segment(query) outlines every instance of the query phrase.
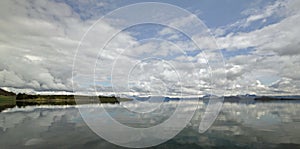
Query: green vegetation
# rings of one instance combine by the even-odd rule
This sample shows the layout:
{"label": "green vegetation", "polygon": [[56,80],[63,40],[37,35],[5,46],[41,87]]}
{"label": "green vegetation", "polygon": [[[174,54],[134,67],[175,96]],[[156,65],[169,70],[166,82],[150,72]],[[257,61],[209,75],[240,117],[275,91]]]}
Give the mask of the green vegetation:
{"label": "green vegetation", "polygon": [[73,95],[28,95],[23,93],[19,93],[18,95],[17,93],[16,100],[21,100],[36,99],[36,100],[43,99],[52,99],[50,100],[55,99],[72,99],[73,101],[74,97]]}
{"label": "green vegetation", "polygon": [[0,95],[0,112],[5,109],[14,107],[16,104],[15,96],[6,96]]}
{"label": "green vegetation", "polygon": [[5,105],[15,105],[16,103],[15,96],[6,96],[0,95],[0,106]]}
{"label": "green vegetation", "polygon": [[7,108],[11,108],[15,106],[16,105],[16,101],[15,98],[16,98],[14,93],[6,91],[0,88],[0,111],[1,111]]}
{"label": "green vegetation", "polygon": [[112,97],[106,96],[100,96],[96,97],[90,96],[77,96],[76,94],[76,99],[75,101],[74,95],[29,95],[24,93],[20,93],[16,95],[12,92],[8,92],[2,89],[0,89],[0,111],[1,111],[7,108],[11,108],[15,106],[24,107],[24,106],[33,105],[69,105],[82,104],[99,103],[103,103],[118,104],[119,102],[130,101],[133,99],[122,98],[118,98],[113,96]]}
{"label": "green vegetation", "polygon": [[[18,94],[17,93],[16,100],[17,102],[21,102],[34,103],[41,103],[39,104],[48,103],[56,103],[61,104],[65,103],[66,104],[76,104],[75,101],[74,95],[29,95],[22,93]],[[111,97],[107,96],[98,96],[98,99],[97,97],[89,96],[76,96],[77,101],[80,103],[91,103],[92,100],[95,103],[111,103],[113,104],[125,101],[130,101],[131,99],[122,98],[118,98],[114,96]]]}

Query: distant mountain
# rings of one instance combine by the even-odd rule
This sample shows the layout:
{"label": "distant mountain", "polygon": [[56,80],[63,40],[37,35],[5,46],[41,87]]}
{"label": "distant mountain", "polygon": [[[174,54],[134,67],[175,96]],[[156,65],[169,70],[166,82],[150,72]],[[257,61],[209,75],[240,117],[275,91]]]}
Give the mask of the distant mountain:
{"label": "distant mountain", "polygon": [[16,94],[12,92],[7,91],[0,88],[0,95],[5,96],[16,96]]}
{"label": "distant mountain", "polygon": [[299,100],[300,98],[299,96],[260,96],[262,97],[257,97],[253,100],[261,101],[265,101],[280,100]]}

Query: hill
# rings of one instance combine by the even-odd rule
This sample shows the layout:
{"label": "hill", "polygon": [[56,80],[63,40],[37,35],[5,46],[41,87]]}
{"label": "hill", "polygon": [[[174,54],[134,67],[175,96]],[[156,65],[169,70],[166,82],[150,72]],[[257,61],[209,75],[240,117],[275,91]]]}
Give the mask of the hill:
{"label": "hill", "polygon": [[10,92],[0,88],[0,95],[5,96],[16,96],[16,94],[12,92]]}

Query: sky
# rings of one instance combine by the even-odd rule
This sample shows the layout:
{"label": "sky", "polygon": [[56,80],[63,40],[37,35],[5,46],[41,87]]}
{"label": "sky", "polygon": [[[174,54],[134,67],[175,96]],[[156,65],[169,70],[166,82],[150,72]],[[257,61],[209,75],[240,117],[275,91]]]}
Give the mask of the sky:
{"label": "sky", "polygon": [[[182,15],[174,12],[170,20],[164,20],[167,24],[144,23],[125,28],[120,28],[130,21],[129,16],[134,16],[137,20],[167,18],[169,12],[158,14],[164,11],[158,8],[154,9],[146,7],[137,11],[128,11],[118,14],[112,14],[108,17],[111,12],[123,6],[150,1],[122,0],[30,0],[23,1],[12,0],[1,0],[0,5],[0,87],[11,91],[36,93],[89,92],[96,91],[105,94],[164,95],[170,96],[185,95],[203,95],[213,93],[218,93],[228,95],[247,94],[268,95],[299,95],[300,85],[300,25],[300,2],[296,0],[222,0],[164,0],[163,4],[170,4],[186,10],[193,15]],[[101,52],[101,48],[106,42],[106,37],[110,36],[111,40]],[[171,26],[177,27],[185,30],[185,33]],[[99,18],[106,18],[99,22]],[[197,23],[197,18],[202,21]],[[150,18],[142,18],[146,15]]]}

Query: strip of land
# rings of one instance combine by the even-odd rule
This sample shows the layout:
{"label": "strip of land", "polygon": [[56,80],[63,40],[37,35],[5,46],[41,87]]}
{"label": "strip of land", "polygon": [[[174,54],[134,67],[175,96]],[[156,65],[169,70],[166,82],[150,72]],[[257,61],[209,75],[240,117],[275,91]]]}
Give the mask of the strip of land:
{"label": "strip of land", "polygon": [[[111,104],[118,104],[121,102],[130,101],[133,99],[125,98],[120,98],[112,96],[94,96],[72,95],[35,95],[22,93],[16,94],[15,93],[6,91],[0,88],[0,111],[7,108],[11,108],[15,106],[23,107],[30,105],[64,105],[87,104],[96,103]],[[244,103],[249,104],[257,102],[269,102],[273,101],[294,100],[300,100],[300,96],[267,96],[245,95],[240,95],[238,96],[228,96],[224,97],[224,102],[233,102]],[[201,100],[207,102],[212,96],[207,95],[201,98],[195,98],[195,100]],[[171,98],[165,97],[165,101],[175,100],[179,100],[179,98]],[[141,101],[143,101],[142,99],[141,97]]]}
{"label": "strip of land", "polygon": [[130,101],[133,99],[125,98],[120,98],[112,96],[96,96],[98,97],[90,96],[85,96],[79,95],[73,96],[75,95],[33,95],[22,93],[17,94],[0,89],[0,111],[1,111],[7,108],[11,108],[15,106],[24,107],[24,106],[35,105],[66,105],[87,104],[93,103],[110,104],[117,104],[121,102]]}

